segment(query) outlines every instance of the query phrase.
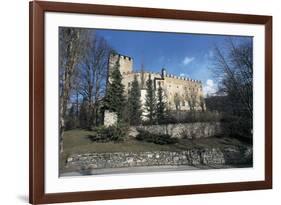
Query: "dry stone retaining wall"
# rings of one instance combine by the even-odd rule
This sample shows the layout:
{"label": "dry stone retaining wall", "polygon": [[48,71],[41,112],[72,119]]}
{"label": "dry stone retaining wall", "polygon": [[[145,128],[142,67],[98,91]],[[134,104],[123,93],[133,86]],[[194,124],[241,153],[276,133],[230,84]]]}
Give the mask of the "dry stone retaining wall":
{"label": "dry stone retaining wall", "polygon": [[253,152],[252,147],[244,147],[243,149],[236,147],[237,148],[231,147],[233,148],[223,148],[225,149],[213,148],[193,149],[189,150],[176,152],[164,151],[142,152],[134,153],[136,152],[124,152],[102,153],[73,154],[67,158],[67,162],[66,166],[71,167],[77,170],[86,170],[100,168],[113,168],[130,167],[153,166],[159,166],[168,165],[172,166],[187,165],[193,166],[200,165],[206,165],[210,166],[221,165],[239,165],[246,164],[251,166],[253,159]]}
{"label": "dry stone retaining wall", "polygon": [[135,128],[140,129],[156,134],[168,134],[172,136],[172,137],[181,138],[193,138],[191,139],[198,138],[210,137],[212,136],[221,134],[221,124],[218,122],[211,123],[209,122],[204,123],[200,122],[195,122],[197,123],[180,123],[176,124],[158,125],[153,125],[139,126]]}
{"label": "dry stone retaining wall", "polygon": [[131,152],[124,153],[120,152],[108,153],[98,153],[80,154],[76,154],[68,157],[67,162],[67,167],[79,167],[82,169],[107,168],[133,167],[144,166],[154,166],[169,165],[173,166],[184,165],[198,165],[202,164],[207,165],[220,165],[225,164],[225,161],[223,153],[220,150],[212,148],[214,149],[206,149],[203,151],[197,149],[185,151],[177,152],[162,151],[146,152],[135,153]]}

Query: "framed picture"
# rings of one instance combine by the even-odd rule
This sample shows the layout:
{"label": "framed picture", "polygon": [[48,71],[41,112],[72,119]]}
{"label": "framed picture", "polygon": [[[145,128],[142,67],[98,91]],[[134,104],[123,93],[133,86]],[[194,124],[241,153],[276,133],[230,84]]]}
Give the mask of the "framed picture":
{"label": "framed picture", "polygon": [[264,189],[270,189],[272,185],[272,16],[247,15],[160,9],[35,1],[30,3],[30,203],[34,204],[174,195]]}

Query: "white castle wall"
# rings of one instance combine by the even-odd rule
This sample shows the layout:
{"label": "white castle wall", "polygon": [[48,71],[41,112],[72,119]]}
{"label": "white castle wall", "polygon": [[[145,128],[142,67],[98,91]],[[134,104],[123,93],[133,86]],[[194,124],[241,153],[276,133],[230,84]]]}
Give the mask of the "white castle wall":
{"label": "white castle wall", "polygon": [[[110,56],[109,65],[109,73],[119,59],[120,71],[123,77],[122,82],[125,88],[126,95],[130,89],[135,75],[138,81],[141,88],[141,97],[142,103],[144,106],[146,91],[146,83],[150,74],[153,81],[156,77],[156,91],[159,83],[163,89],[168,109],[173,110],[179,109],[180,110],[190,110],[189,102],[191,98],[196,100],[195,110],[202,110],[200,103],[203,97],[203,92],[202,85],[201,81],[193,80],[188,78],[177,76],[171,74],[167,74],[166,71],[162,73],[150,72],[133,72],[133,59],[127,56],[124,56],[117,54]],[[177,107],[175,103],[176,99],[178,99],[179,103]]]}

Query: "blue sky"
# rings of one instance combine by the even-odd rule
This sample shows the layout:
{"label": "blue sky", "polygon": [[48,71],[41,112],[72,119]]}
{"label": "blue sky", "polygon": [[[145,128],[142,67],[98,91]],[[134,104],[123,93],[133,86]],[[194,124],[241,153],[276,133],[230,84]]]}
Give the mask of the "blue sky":
{"label": "blue sky", "polygon": [[[215,79],[213,79],[212,69],[213,51],[214,44],[220,46],[224,44],[227,37],[228,36],[218,35],[183,34],[179,33],[152,32],[134,31],[106,30],[96,29],[96,34],[105,38],[107,41],[118,53],[129,56],[134,58],[134,70],[140,70],[142,62],[146,71],[160,72],[161,68],[165,67],[168,73],[176,75],[186,76],[203,82],[206,92],[213,92],[216,88]],[[237,43],[244,41],[251,41],[252,37],[236,37],[232,36]]]}

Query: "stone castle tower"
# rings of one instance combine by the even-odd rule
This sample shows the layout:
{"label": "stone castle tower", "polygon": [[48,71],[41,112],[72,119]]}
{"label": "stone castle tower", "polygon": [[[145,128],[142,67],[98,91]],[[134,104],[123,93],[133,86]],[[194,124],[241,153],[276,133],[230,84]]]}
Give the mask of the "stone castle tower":
{"label": "stone castle tower", "polygon": [[125,92],[127,95],[135,76],[136,76],[138,81],[141,88],[141,100],[143,105],[144,105],[146,93],[146,82],[150,76],[154,83],[155,91],[160,85],[163,89],[166,103],[169,110],[181,110],[188,111],[192,109],[198,111],[205,110],[205,105],[203,96],[202,81],[194,80],[189,78],[168,74],[165,68],[162,68],[161,72],[149,72],[145,71],[133,72],[133,58],[115,53],[110,55],[109,60],[109,82],[110,80],[110,73],[118,61],[120,66],[120,72],[123,78],[122,82],[125,87]]}
{"label": "stone castle tower", "polygon": [[115,54],[111,53],[109,59],[109,73],[110,73],[116,64],[118,62],[119,62],[120,68],[120,72],[122,75],[123,76],[125,74],[134,72],[133,71],[133,59],[130,57],[118,54]]}

